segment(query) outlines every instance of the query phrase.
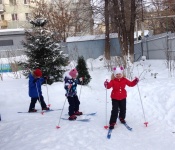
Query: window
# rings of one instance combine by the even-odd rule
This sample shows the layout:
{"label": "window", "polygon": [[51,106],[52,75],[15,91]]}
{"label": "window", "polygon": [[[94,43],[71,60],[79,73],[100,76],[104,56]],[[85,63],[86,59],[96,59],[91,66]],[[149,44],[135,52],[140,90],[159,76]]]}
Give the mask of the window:
{"label": "window", "polygon": [[13,45],[13,40],[0,40],[0,46],[8,46]]}
{"label": "window", "polygon": [[79,0],[72,0],[72,3],[75,4],[79,2]]}
{"label": "window", "polygon": [[29,18],[29,13],[25,13],[26,20],[30,19]]}
{"label": "window", "polygon": [[24,0],[24,4],[30,4],[30,0]]}
{"label": "window", "polygon": [[18,20],[18,18],[17,14],[12,14],[12,19],[13,21]]}
{"label": "window", "polygon": [[16,5],[16,0],[9,0],[10,5]]}
{"label": "window", "polygon": [[4,15],[1,15],[1,20],[5,20],[4,17]]}

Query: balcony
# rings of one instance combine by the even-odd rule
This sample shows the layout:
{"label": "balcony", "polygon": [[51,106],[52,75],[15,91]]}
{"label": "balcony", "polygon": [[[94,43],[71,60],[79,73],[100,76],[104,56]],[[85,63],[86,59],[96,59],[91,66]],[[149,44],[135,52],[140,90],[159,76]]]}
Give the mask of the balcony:
{"label": "balcony", "polygon": [[4,6],[3,4],[0,4],[0,13],[3,13],[5,11]]}
{"label": "balcony", "polygon": [[9,25],[8,24],[7,20],[1,20],[0,22],[0,26],[1,28],[5,28]]}

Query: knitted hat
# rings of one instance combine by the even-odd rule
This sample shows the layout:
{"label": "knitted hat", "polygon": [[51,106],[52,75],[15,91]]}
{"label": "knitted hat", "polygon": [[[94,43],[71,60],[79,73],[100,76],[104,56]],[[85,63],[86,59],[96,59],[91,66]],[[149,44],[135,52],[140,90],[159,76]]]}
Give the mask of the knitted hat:
{"label": "knitted hat", "polygon": [[42,71],[39,69],[35,69],[37,70],[33,70],[35,71],[33,72],[35,76],[40,77],[42,76]]}
{"label": "knitted hat", "polygon": [[113,69],[114,71],[114,76],[116,76],[116,74],[123,74],[123,67],[118,67]]}
{"label": "knitted hat", "polygon": [[69,73],[69,74],[72,78],[76,78],[78,74],[77,70],[76,69],[75,67],[74,69],[72,69]]}

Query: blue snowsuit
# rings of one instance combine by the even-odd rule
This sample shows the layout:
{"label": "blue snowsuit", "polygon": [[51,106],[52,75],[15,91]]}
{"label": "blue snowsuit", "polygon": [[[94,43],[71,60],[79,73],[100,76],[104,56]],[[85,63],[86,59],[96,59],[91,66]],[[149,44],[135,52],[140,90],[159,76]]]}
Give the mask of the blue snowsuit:
{"label": "blue snowsuit", "polygon": [[29,95],[31,98],[31,102],[29,107],[29,111],[35,109],[35,105],[38,99],[40,103],[42,108],[46,108],[46,103],[45,105],[44,99],[42,95],[42,93],[41,86],[44,81],[44,78],[34,78],[34,77],[30,72],[29,79]]}

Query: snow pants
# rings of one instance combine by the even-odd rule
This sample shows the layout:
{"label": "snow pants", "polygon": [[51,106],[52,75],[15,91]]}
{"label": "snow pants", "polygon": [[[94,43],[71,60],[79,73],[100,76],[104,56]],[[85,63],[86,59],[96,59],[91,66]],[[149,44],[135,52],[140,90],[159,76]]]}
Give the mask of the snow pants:
{"label": "snow pants", "polygon": [[75,112],[79,111],[79,108],[80,102],[77,95],[76,95],[72,97],[68,96],[67,98],[69,103],[69,116],[72,116]]}
{"label": "snow pants", "polygon": [[126,99],[118,100],[112,99],[112,108],[111,115],[110,119],[109,124],[116,123],[118,116],[119,113],[119,118],[125,119],[126,113]]}
{"label": "snow pants", "polygon": [[29,110],[31,110],[35,109],[35,105],[38,99],[38,101],[39,101],[42,108],[46,108],[47,107],[43,97],[42,94],[40,97],[32,98],[31,97],[31,102],[29,108]]}

